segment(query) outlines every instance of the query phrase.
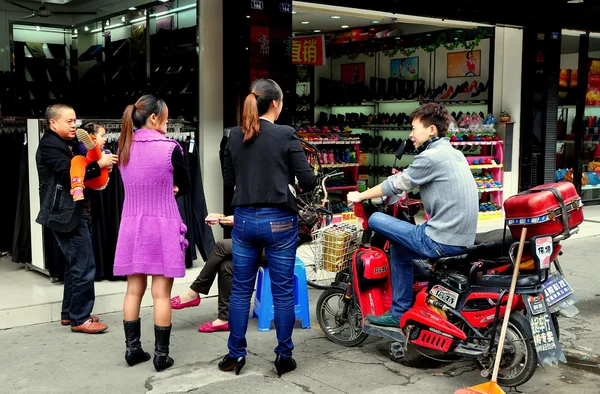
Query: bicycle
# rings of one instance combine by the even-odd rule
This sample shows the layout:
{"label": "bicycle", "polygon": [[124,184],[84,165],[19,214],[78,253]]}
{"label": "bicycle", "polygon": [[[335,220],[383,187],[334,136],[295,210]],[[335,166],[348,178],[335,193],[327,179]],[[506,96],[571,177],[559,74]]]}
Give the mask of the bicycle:
{"label": "bicycle", "polygon": [[326,183],[328,179],[344,175],[341,171],[324,174],[319,158],[318,148],[302,140],[302,144],[308,159],[318,177],[318,184],[312,192],[295,194],[299,209],[299,244],[297,252],[298,257],[305,263],[307,276],[307,285],[317,289],[328,289],[336,274],[348,265],[352,253],[357,247],[359,242],[355,242],[357,234],[354,228],[347,224],[332,224],[333,216]]}

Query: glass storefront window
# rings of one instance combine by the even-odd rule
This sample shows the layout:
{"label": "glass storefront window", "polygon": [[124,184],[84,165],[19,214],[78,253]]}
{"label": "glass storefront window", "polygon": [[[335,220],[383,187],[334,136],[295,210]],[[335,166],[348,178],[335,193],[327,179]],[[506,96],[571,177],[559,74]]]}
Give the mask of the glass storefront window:
{"label": "glass storefront window", "polygon": [[[584,133],[581,143],[582,149],[577,153],[576,148],[576,135],[573,127],[576,115],[576,101],[580,99],[578,88],[578,74],[583,71],[578,69],[579,57],[579,34],[570,34],[563,31],[562,44],[562,50],[559,80],[559,103],[557,125],[556,174],[556,180],[571,180],[581,186],[582,199],[587,202],[596,201],[600,203],[600,183],[598,179],[600,172],[600,36],[590,36],[589,40],[588,65],[588,79],[585,91],[585,105],[583,121]],[[582,166],[582,178],[578,180],[573,179],[572,170],[579,162]]]}

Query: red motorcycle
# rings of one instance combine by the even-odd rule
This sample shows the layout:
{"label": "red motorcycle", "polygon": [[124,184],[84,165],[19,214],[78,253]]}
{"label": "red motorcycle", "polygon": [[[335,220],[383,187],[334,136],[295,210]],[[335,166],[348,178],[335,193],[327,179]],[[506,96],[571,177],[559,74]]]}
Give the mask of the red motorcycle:
{"label": "red motorcycle", "polygon": [[[501,324],[506,315],[506,306],[518,241],[502,230],[480,235],[478,241],[462,255],[413,262],[415,267],[414,296],[412,308],[403,315],[398,328],[372,325],[364,318],[368,314],[378,315],[389,311],[392,301],[387,245],[377,247],[370,244],[371,238],[362,204],[355,204],[355,215],[364,218],[365,231],[361,247],[353,254],[350,268],[339,273],[331,287],[322,293],[317,303],[317,316],[320,327],[330,340],[344,346],[357,346],[370,335],[391,339],[390,358],[410,366],[423,366],[429,359],[468,358],[475,360],[485,377],[491,375]],[[560,242],[578,231],[577,223],[563,223],[566,227],[559,234],[552,236],[535,233],[528,241],[521,261],[516,291],[502,355],[498,383],[504,386],[521,386],[534,375],[538,363],[565,360],[558,344],[558,322],[555,314],[561,310],[569,310],[574,302],[573,292],[563,278],[558,259],[561,248]],[[393,215],[409,213],[408,199],[404,195],[393,203]],[[551,290],[559,292],[561,297],[552,297]],[[553,262],[558,272],[549,273]],[[567,207],[563,205],[563,216],[567,217]]]}

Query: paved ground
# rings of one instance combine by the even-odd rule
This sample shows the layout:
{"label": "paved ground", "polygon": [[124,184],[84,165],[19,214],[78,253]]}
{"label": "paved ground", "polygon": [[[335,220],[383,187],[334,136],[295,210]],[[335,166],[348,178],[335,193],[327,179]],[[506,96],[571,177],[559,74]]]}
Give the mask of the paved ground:
{"label": "paved ground", "polygon": [[[100,316],[111,328],[104,334],[93,336],[73,333],[56,323],[31,326],[0,331],[0,342],[2,346],[0,376],[0,393],[141,393],[157,394],[168,393],[339,393],[453,393],[458,388],[485,382],[471,362],[457,362],[432,370],[412,369],[390,361],[387,356],[388,342],[371,337],[359,348],[344,348],[325,340],[314,315],[314,307],[320,291],[310,290],[313,313],[312,329],[297,328],[294,333],[298,370],[278,379],[273,367],[275,332],[257,332],[255,320],[250,323],[248,339],[250,355],[240,377],[218,371],[216,364],[226,350],[227,333],[202,334],[196,331],[197,325],[214,317],[216,313],[216,298],[205,299],[200,307],[174,312],[174,327],[171,352],[177,364],[169,370],[156,374],[150,362],[129,368],[123,360],[124,344],[120,313],[114,313]],[[600,236],[566,240],[562,261],[569,281],[581,300],[578,305],[581,313],[573,319],[560,318],[563,348],[573,363],[596,364],[588,370],[598,371],[600,340],[598,333],[600,302],[598,255],[596,250]],[[539,368],[533,379],[519,390],[528,393],[600,393],[600,375],[562,364],[561,366]],[[146,307],[142,313],[144,347],[151,352],[153,343],[152,310]]]}

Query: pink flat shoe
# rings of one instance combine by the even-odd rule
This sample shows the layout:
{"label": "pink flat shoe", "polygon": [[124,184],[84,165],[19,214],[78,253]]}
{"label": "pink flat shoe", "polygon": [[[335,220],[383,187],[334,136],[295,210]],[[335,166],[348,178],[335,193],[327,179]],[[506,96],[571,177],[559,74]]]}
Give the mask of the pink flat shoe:
{"label": "pink flat shoe", "polygon": [[229,329],[228,322],[220,325],[215,326],[212,321],[204,323],[198,327],[198,331],[201,332],[205,332],[207,333],[221,331],[229,331]]}
{"label": "pink flat shoe", "polygon": [[176,296],[171,298],[171,305],[172,309],[182,309],[190,307],[195,307],[200,305],[201,299],[200,297],[184,303],[182,303],[180,297]]}

